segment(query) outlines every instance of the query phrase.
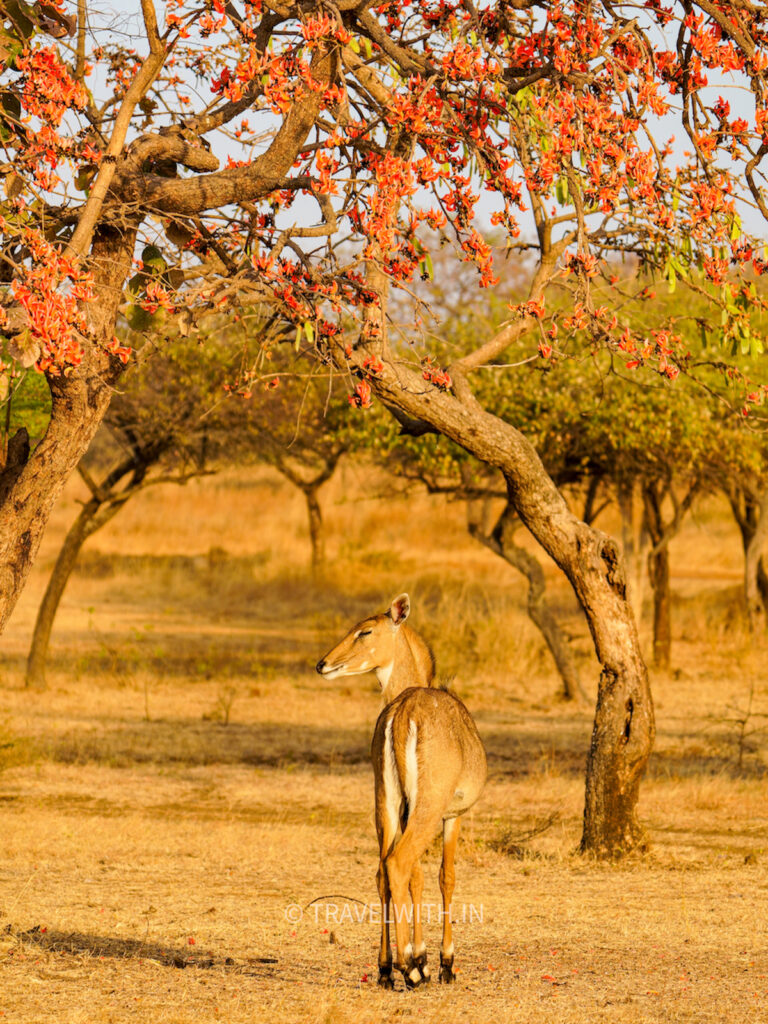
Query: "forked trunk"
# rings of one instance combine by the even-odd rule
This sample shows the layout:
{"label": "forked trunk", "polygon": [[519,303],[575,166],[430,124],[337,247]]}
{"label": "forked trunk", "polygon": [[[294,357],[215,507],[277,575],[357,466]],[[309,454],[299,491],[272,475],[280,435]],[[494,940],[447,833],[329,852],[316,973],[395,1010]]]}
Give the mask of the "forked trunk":
{"label": "forked trunk", "polygon": [[633,614],[627,599],[624,571],[617,544],[600,531],[586,525],[573,514],[545,470],[533,446],[513,427],[486,411],[469,396],[462,400],[433,388],[425,389],[422,378],[402,364],[385,363],[385,369],[371,381],[379,396],[413,420],[423,421],[456,442],[482,461],[501,470],[507,482],[509,498],[524,524],[567,576],[586,615],[601,667],[594,727],[588,758],[582,851],[599,856],[615,856],[641,843],[644,834],[637,820],[637,802],[640,782],[646,767],[655,734],[653,705]]}
{"label": "forked trunk", "polygon": [[[45,672],[52,629],[60,602],[84,542],[114,517],[143,481],[149,462],[128,459],[107,476],[99,490],[84,505],[65,538],[50,577],[37,615],[28,657],[26,673],[26,685],[42,688],[46,685]],[[111,490],[114,484],[132,470],[131,484],[122,493]]]}

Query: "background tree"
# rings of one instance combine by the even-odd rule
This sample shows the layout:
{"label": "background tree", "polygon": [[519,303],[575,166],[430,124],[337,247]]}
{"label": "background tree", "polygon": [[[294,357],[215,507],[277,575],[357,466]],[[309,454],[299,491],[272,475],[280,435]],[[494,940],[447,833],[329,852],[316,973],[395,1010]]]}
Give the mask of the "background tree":
{"label": "background tree", "polygon": [[348,402],[325,374],[319,375],[315,363],[295,359],[294,354],[282,352],[270,361],[270,367],[275,373],[267,389],[246,390],[244,414],[251,443],[252,457],[272,466],[303,494],[307,509],[312,572],[316,579],[321,576],[326,564],[325,532],[319,494],[320,488],[332,478],[341,457],[348,449],[355,432],[348,415]]}
{"label": "background tree", "polygon": [[116,516],[126,503],[148,487],[166,483],[184,484],[194,477],[215,471],[224,464],[251,458],[252,436],[241,403],[224,390],[235,372],[242,352],[210,336],[206,345],[183,340],[167,343],[158,351],[148,342],[110,405],[102,427],[77,470],[91,493],[65,536],[37,613],[26,669],[26,685],[44,688],[50,638],[58,608],[84,542]]}

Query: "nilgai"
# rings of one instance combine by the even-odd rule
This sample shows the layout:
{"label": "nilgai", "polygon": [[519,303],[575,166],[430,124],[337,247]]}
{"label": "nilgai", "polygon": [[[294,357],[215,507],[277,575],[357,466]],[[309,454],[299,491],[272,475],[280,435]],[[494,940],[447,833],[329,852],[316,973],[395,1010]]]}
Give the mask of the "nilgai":
{"label": "nilgai", "polygon": [[379,958],[379,985],[393,988],[389,927],[394,922],[396,948],[395,967],[402,972],[407,988],[414,988],[430,978],[421,920],[423,876],[420,859],[433,837],[443,827],[443,854],[439,877],[442,899],[443,934],[440,955],[439,981],[450,982],[454,979],[451,904],[455,881],[454,860],[461,816],[477,801],[486,779],[486,755],[474,722],[462,701],[434,681],[435,667],[431,649],[405,621],[411,609],[407,593],[395,598],[386,612],[361,620],[317,665],[317,671],[326,679],[375,672],[381,684],[384,706],[375,725],[371,753],[375,777],[375,814],[380,856],[377,880],[382,908],[382,931]]}

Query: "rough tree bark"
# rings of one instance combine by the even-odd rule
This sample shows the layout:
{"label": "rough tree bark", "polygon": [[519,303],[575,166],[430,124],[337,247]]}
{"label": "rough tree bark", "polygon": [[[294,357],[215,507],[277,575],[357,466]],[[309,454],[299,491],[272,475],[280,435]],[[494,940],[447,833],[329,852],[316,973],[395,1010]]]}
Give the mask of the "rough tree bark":
{"label": "rough tree bark", "polygon": [[[510,502],[529,531],[566,574],[587,618],[601,670],[592,739],[588,755],[582,852],[597,856],[616,856],[644,842],[644,833],[636,816],[639,787],[652,748],[655,731],[653,705],[632,611],[627,599],[624,571],[617,545],[610,537],[579,520],[569,509],[530,442],[514,427],[483,409],[460,378],[461,367],[453,378],[457,396],[425,385],[421,376],[380,349],[376,353],[385,355],[383,370],[370,379],[374,391],[389,406],[400,410],[401,424],[416,421],[449,437],[475,457],[503,472]],[[483,345],[474,355],[482,362],[498,351],[498,346]],[[357,350],[361,374],[367,348]]]}
{"label": "rough tree bark", "polygon": [[514,533],[519,521],[514,510],[508,502],[490,534],[485,534],[479,523],[468,519],[468,527],[470,534],[524,575],[528,582],[527,607],[528,615],[541,634],[551,654],[562,683],[562,697],[566,700],[587,700],[582,687],[573,651],[546,599],[546,581],[543,569],[536,557],[514,542]]}

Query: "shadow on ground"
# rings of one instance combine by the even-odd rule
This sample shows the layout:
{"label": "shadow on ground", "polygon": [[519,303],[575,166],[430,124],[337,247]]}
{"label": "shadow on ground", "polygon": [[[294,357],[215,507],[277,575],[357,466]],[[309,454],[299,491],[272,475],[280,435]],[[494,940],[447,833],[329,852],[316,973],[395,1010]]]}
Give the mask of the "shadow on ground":
{"label": "shadow on ground", "polygon": [[31,945],[47,952],[62,953],[78,956],[84,955],[101,958],[150,960],[165,966],[180,969],[190,968],[223,970],[235,973],[268,975],[276,972],[269,965],[276,965],[279,961],[273,957],[250,957],[244,960],[202,952],[191,955],[188,950],[174,948],[136,939],[127,939],[76,932],[65,932],[43,928],[39,925],[24,931],[18,931],[9,924],[4,931],[26,944]]}

